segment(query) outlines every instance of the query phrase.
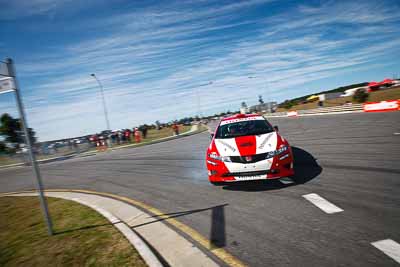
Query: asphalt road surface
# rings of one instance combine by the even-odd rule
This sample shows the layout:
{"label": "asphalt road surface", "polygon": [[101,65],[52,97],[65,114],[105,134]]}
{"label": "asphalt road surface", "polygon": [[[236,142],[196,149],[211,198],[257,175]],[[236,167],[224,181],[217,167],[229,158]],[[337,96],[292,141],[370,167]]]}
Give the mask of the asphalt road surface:
{"label": "asphalt road surface", "polygon": [[[295,165],[298,184],[284,185],[279,182],[242,184],[222,187],[214,187],[208,183],[204,160],[205,151],[210,141],[208,132],[158,144],[143,147],[119,150],[94,156],[57,162],[41,165],[46,188],[63,188],[86,189],[112,193],[134,198],[156,207],[166,213],[175,213],[176,219],[190,226],[211,240],[217,247],[223,247],[249,266],[398,266],[398,263],[373,246],[371,242],[390,239],[400,243],[400,133],[400,112],[389,113],[329,115],[292,118],[271,119],[272,124],[279,126],[280,131],[295,148]],[[35,181],[30,168],[29,167],[0,170],[0,191],[4,192],[35,188]],[[328,214],[302,196],[313,193],[317,194],[344,211]]]}

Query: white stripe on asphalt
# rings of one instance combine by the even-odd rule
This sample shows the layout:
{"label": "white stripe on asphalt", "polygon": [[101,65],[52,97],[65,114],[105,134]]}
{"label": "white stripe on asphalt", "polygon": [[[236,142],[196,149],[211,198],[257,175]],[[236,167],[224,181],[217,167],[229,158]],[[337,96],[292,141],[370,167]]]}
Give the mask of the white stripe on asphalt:
{"label": "white stripe on asphalt", "polygon": [[390,239],[384,239],[386,240],[382,240],[370,243],[373,245],[373,246],[380,250],[388,256],[395,260],[396,262],[400,263],[400,244]]}
{"label": "white stripe on asphalt", "polygon": [[395,132],[394,135],[400,135],[400,132]]}
{"label": "white stripe on asphalt", "polygon": [[303,197],[319,208],[325,212],[329,214],[340,212],[341,212],[344,210],[331,203],[317,194],[313,193],[310,194],[304,195],[303,196]]}

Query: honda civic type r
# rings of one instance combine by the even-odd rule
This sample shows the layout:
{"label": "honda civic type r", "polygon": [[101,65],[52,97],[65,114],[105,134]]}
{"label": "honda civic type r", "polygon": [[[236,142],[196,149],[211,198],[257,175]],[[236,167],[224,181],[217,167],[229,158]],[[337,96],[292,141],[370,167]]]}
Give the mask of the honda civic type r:
{"label": "honda civic type r", "polygon": [[294,175],[293,164],[293,153],[288,141],[279,134],[264,117],[256,114],[240,114],[222,119],[220,123],[212,137],[212,140],[207,150],[206,158],[209,180],[212,184],[216,185],[228,182],[255,180],[277,179]]}

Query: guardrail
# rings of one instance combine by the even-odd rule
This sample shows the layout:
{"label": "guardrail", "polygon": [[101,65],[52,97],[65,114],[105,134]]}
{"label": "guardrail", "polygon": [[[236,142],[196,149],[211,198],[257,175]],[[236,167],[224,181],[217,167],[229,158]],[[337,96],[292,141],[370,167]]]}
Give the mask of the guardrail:
{"label": "guardrail", "polygon": [[[361,104],[347,104],[345,105],[329,107],[324,107],[312,109],[304,110],[298,110],[297,113],[298,116],[304,115],[321,114],[331,113],[348,112],[362,112],[363,110],[363,105]],[[288,116],[288,112],[276,112],[274,113],[268,113],[262,114],[266,117],[286,117]]]}

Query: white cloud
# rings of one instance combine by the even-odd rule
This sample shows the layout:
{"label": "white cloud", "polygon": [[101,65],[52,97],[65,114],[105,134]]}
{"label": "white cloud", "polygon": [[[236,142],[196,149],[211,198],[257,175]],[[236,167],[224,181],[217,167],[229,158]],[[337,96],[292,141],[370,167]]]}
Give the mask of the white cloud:
{"label": "white cloud", "polygon": [[[138,124],[195,115],[197,108],[196,90],[200,91],[201,107],[203,113],[237,109],[242,100],[255,102],[259,94],[263,94],[265,99],[281,100],[300,95],[310,89],[300,90],[304,84],[347,74],[357,70],[362,71],[366,64],[373,67],[389,54],[400,49],[399,29],[394,23],[394,10],[381,3],[342,3],[331,2],[317,6],[303,6],[290,8],[276,15],[254,18],[242,17],[249,9],[256,8],[268,1],[244,1],[226,5],[211,4],[207,2],[185,3],[178,8],[178,2],[165,7],[158,6],[126,12],[119,17],[97,18],[95,23],[80,23],[82,30],[89,29],[96,31],[96,35],[87,35],[67,45],[34,55],[20,66],[18,70],[25,79],[22,84],[30,86],[26,96],[30,117],[42,140],[81,134],[104,129],[104,123],[97,85],[89,73],[95,73],[103,83],[113,128],[131,127]],[[376,9],[371,19],[371,8]],[[352,32],[351,28],[358,28],[357,32]],[[200,86],[212,81],[210,85]],[[250,75],[258,78],[249,79]]]}

